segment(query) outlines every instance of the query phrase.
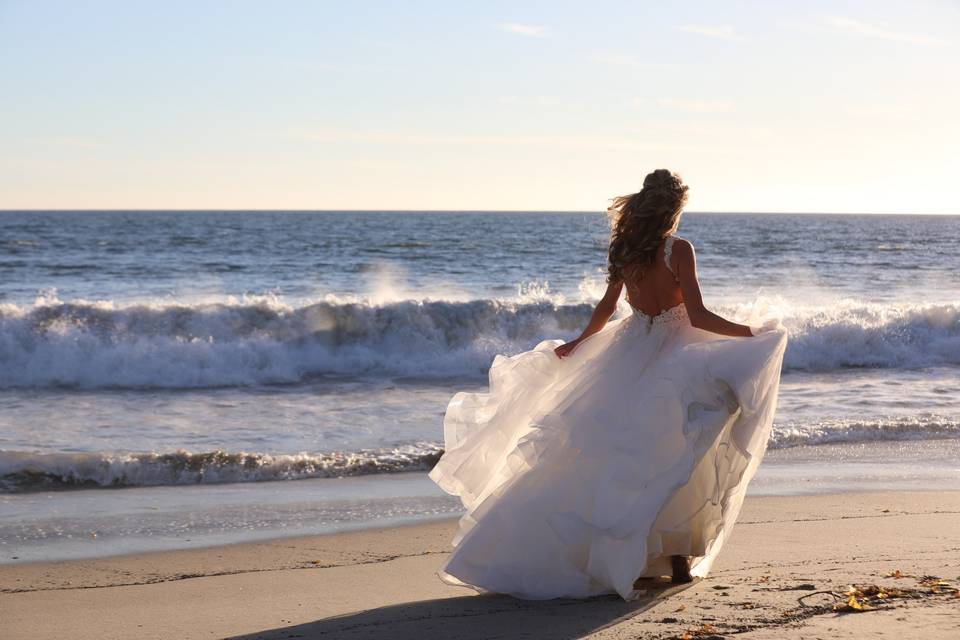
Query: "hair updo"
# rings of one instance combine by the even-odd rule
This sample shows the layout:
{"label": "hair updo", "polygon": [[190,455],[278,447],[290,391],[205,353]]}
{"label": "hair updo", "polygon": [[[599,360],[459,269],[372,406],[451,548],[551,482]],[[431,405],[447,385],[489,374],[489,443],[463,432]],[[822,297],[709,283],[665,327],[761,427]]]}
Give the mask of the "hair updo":
{"label": "hair updo", "polygon": [[665,169],[657,169],[645,177],[642,189],[636,193],[615,198],[608,211],[611,221],[611,234],[608,253],[608,282],[642,278],[646,270],[653,262],[660,242],[676,230],[682,210],[687,201],[688,186],[683,183],[679,175]]}

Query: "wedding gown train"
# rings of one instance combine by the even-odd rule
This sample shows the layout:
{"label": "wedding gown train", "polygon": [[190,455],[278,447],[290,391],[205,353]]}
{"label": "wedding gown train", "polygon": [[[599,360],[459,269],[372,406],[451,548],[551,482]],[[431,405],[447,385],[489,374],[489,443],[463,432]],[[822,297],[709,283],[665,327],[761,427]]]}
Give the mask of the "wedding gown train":
{"label": "wedding gown train", "polygon": [[640,595],[633,586],[637,577],[670,574],[670,555],[691,556],[691,575],[705,577],[736,520],[748,484],[764,454],[776,406],[781,365],[787,338],[782,326],[749,338],[725,337],[691,327],[682,304],[651,318],[636,309],[582,342],[571,355],[561,360],[553,352],[561,340],[544,340],[532,350],[513,356],[496,356],[489,372],[489,393],[458,393],[451,399],[444,420],[445,453],[429,475],[443,490],[460,497],[466,510],[453,541],[454,550],[439,575],[446,583],[530,599],[581,598],[615,592],[628,601]]}

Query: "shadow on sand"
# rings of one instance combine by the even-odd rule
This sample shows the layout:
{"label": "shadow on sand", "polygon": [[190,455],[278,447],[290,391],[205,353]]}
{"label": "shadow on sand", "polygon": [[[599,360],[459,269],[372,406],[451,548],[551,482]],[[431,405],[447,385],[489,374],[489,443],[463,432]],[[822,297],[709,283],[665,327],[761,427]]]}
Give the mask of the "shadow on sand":
{"label": "shadow on sand", "polygon": [[522,638],[561,640],[579,638],[631,618],[693,585],[672,585],[668,583],[652,583],[646,595],[635,601],[625,602],[618,596],[603,596],[585,600],[566,600],[530,601],[494,594],[447,598],[398,604],[240,636],[232,636],[230,640],[266,640],[328,638],[363,638],[391,640],[445,638],[464,640],[486,640],[492,638]]}

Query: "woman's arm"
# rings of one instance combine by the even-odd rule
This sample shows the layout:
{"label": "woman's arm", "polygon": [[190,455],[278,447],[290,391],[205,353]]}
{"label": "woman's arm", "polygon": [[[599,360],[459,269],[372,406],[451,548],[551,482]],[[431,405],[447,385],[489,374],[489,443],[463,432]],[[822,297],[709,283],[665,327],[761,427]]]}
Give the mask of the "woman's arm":
{"label": "woman's arm", "polygon": [[696,262],[693,246],[685,240],[678,238],[673,246],[672,255],[675,260],[686,310],[692,326],[721,335],[749,337],[753,335],[749,326],[732,322],[708,310],[704,305],[696,271]]}
{"label": "woman's arm", "polygon": [[622,280],[617,282],[609,283],[606,292],[596,306],[588,325],[579,337],[556,348],[555,352],[558,357],[562,358],[570,354],[580,342],[601,330],[616,310],[617,305],[623,286]]}

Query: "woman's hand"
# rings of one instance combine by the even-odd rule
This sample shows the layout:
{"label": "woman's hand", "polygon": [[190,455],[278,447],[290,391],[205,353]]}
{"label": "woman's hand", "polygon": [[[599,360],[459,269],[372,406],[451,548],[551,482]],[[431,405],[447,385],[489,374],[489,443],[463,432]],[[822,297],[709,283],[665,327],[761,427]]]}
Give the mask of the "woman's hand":
{"label": "woman's hand", "polygon": [[756,336],[760,334],[765,332],[774,330],[780,327],[780,321],[777,319],[767,320],[762,326],[751,326],[750,329],[753,336]]}
{"label": "woman's hand", "polygon": [[597,304],[591,316],[590,322],[579,337],[554,349],[557,356],[561,359],[571,354],[580,342],[601,330],[616,310],[618,300],[623,288],[623,282],[618,280],[609,282],[605,294]]}
{"label": "woman's hand", "polygon": [[581,337],[571,341],[557,347],[554,351],[558,357],[562,359],[564,357],[570,355],[573,351],[579,344],[581,341]]}

